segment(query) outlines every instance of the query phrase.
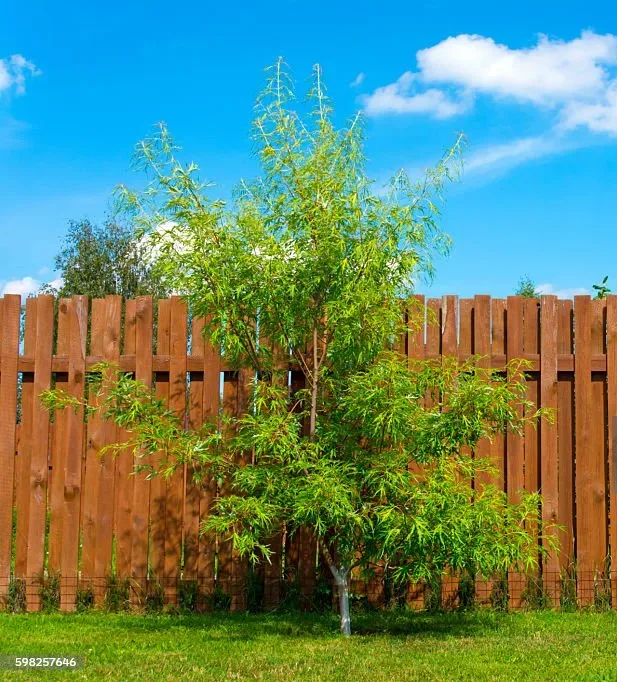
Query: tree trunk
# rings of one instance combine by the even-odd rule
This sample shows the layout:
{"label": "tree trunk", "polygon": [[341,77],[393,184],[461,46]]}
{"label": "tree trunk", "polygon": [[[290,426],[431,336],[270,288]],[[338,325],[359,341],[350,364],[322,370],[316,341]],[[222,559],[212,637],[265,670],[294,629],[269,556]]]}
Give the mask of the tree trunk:
{"label": "tree trunk", "polygon": [[347,578],[347,573],[339,572],[339,576],[336,580],[339,602],[340,625],[341,633],[345,636],[350,636],[351,632],[350,623],[349,596],[349,590]]}

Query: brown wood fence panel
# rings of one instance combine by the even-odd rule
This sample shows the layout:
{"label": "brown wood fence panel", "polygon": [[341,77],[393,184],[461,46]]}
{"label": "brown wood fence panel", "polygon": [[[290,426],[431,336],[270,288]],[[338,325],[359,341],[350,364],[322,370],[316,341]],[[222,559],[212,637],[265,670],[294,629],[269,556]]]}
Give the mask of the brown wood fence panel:
{"label": "brown wood fence panel", "polygon": [[[176,598],[177,579],[180,577],[182,540],[184,482],[186,466],[182,465],[175,470],[167,480],[166,497],[165,533],[165,558],[164,565],[167,601],[175,604]],[[186,402],[187,340],[187,306],[179,297],[173,297],[171,301],[170,322],[170,337],[169,406],[181,423],[185,423]]]}
{"label": "brown wood fence panel", "polygon": [[[84,434],[84,417],[83,408],[66,411],[65,439],[62,445],[64,452],[63,499],[64,505],[62,539],[63,544],[61,558],[60,571],[62,578],[61,606],[63,610],[74,611],[77,589],[79,545],[80,539],[80,520],[83,468]],[[80,399],[84,396],[88,309],[88,301],[86,296],[74,296],[70,302],[69,309],[69,344],[68,393],[75,398]]]}
{"label": "brown wood fence panel", "polygon": [[[80,398],[87,391],[87,373],[100,360],[113,361],[148,385],[156,375],[156,392],[190,428],[198,428],[206,418],[218,423],[220,404],[220,376],[224,374],[223,412],[238,415],[246,411],[252,374],[226,368],[225,359],[202,337],[203,320],[192,320],[190,355],[187,346],[187,306],[178,298],[158,302],[157,348],[152,350],[153,302],[149,296],[126,302],[124,312],[119,296],[89,302],[84,296],[58,302],[56,317],[53,298],[45,295],[27,300],[23,350],[19,349],[20,297],[0,297],[0,598],[6,594],[11,577],[26,579],[28,609],[37,610],[40,575],[61,574],[61,608],[74,610],[77,587],[93,586],[100,602],[108,576],[132,577],[141,599],[150,579],[164,584],[166,601],[177,602],[177,580],[197,580],[206,594],[217,585],[231,596],[233,609],[244,609],[247,601],[247,565],[225,544],[199,535],[199,522],[206,517],[217,493],[215,481],[195,482],[192,470],[179,470],[168,480],[132,474],[134,457],[125,450],[115,459],[101,449],[126,437],[111,423],[68,410],[50,417],[37,396],[53,384]],[[472,484],[474,488],[493,482],[515,502],[521,489],[543,493],[542,519],[563,525],[558,532],[561,548],[543,560],[544,587],[554,604],[558,602],[563,583],[559,572],[577,572],[577,596],[582,605],[610,597],[617,606],[617,347],[617,295],[600,302],[577,296],[574,303],[543,295],[542,300],[494,299],[484,295],[472,299],[415,297],[409,304],[408,333],[397,345],[410,359],[481,356],[480,366],[504,369],[506,361],[522,356],[531,364],[526,373],[526,397],[555,412],[555,422],[478,444],[473,456],[490,458],[499,468],[496,476],[480,476]],[[293,535],[283,533],[274,540],[274,564],[262,567],[265,606],[277,606],[284,581],[294,581],[304,604],[310,605],[317,577],[315,540],[302,528]],[[528,576],[512,571],[508,579],[512,607],[522,605]],[[366,595],[377,605],[383,601],[383,575],[366,583]],[[441,593],[445,602],[457,601],[457,576],[446,576]],[[408,604],[418,607],[423,601],[423,585],[409,586]],[[303,386],[303,378],[291,362],[291,394]],[[493,582],[477,581],[478,596],[487,601]],[[426,321],[414,327],[414,311],[426,304]],[[604,579],[610,558],[613,574],[610,589]],[[16,534],[12,533],[13,512],[17,518]],[[410,462],[412,473],[421,470]]]}
{"label": "brown wood fence panel", "polygon": [[[84,586],[96,588],[96,595],[100,600],[101,594],[100,589],[94,580],[97,576],[96,567],[96,552],[98,517],[99,479],[100,461],[99,452],[104,444],[103,421],[99,413],[88,416],[86,429],[87,437],[85,474],[84,479],[84,500],[81,523],[82,537],[82,557],[81,574],[84,579]],[[91,306],[90,354],[99,358],[103,356],[103,339],[105,323],[105,299],[94,299]],[[97,406],[97,399],[91,390],[88,396],[89,406]]]}
{"label": "brown wood fence panel", "polygon": [[[127,578],[131,576],[132,556],[132,531],[134,490],[135,478],[131,475],[135,464],[132,452],[128,447],[119,453],[116,463],[115,480],[115,487],[117,499],[114,510],[115,514],[116,562],[116,572],[119,578]],[[123,338],[123,351],[125,355],[134,356],[136,352],[136,300],[127,300],[125,304]],[[124,430],[118,429],[118,442],[125,442],[130,436]]]}
{"label": "brown wood fence panel", "polygon": [[11,565],[12,525],[16,439],[17,393],[17,375],[19,346],[20,296],[5,296],[0,311],[0,601],[7,594]]}
{"label": "brown wood fence panel", "polygon": [[[558,332],[557,315],[557,299],[553,296],[543,296],[541,308],[541,340],[541,356],[540,405],[553,411],[558,419],[562,417],[557,413],[558,405],[558,387],[557,336]],[[542,506],[542,518],[545,523],[558,524],[559,515],[558,424],[545,421],[538,426],[540,433],[540,489],[543,497]],[[559,554],[553,551],[544,559],[543,567],[553,577],[546,580],[549,597],[554,604],[558,603],[559,593],[559,583],[555,578],[560,570]],[[550,535],[556,534],[551,530]]]}
{"label": "brown wood fence panel", "polygon": [[[574,461],[575,430],[574,425],[574,373],[558,372],[558,403],[557,414],[558,448],[559,504],[558,522],[562,529],[559,534],[560,544],[560,567],[567,572],[571,571],[575,562],[574,543],[576,528],[575,514]],[[557,338],[558,354],[571,355],[574,350],[573,321],[573,302],[568,300],[559,300],[558,305],[558,340]]]}
{"label": "brown wood fence panel", "polygon": [[[28,526],[30,499],[29,485],[31,460],[34,397],[33,373],[22,373],[21,413],[20,436],[16,467],[16,502],[17,526],[15,560],[15,576],[19,579],[25,579],[28,548]],[[24,328],[24,354],[33,357],[36,338],[36,323],[37,299],[29,298],[26,302],[26,316]]]}
{"label": "brown wood fence panel", "polygon": [[[150,482],[147,478],[147,472],[141,471],[135,474],[133,493],[132,522],[131,575],[136,581],[142,593],[146,588],[146,580],[148,573],[148,551],[150,507]],[[153,304],[152,297],[148,296],[137,297],[136,304],[135,341],[136,347],[135,378],[148,387],[152,388],[152,365],[153,349],[152,344]],[[146,466],[150,461],[145,456],[137,457],[139,464]]]}
{"label": "brown wood fence panel", "polygon": [[53,344],[54,302],[52,296],[39,296],[37,306],[37,320],[34,356],[33,426],[30,475],[30,504],[28,530],[28,549],[26,563],[27,578],[29,583],[27,593],[29,610],[38,610],[40,606],[40,596],[37,588],[43,574],[47,502],[48,462],[49,444],[49,415],[38,399],[40,393],[50,388]]}
{"label": "brown wood fence panel", "polygon": [[[65,444],[67,412],[63,410],[59,410],[54,413],[54,429],[51,441],[49,493],[49,510],[50,514],[48,550],[48,569],[51,574],[59,573],[61,566],[62,539],[64,512],[64,482],[66,449]],[[56,341],[55,354],[61,356],[68,356],[69,350],[69,299],[61,299],[58,304],[58,310],[56,322]],[[55,387],[59,390],[64,391],[68,390],[68,373],[56,373]]]}

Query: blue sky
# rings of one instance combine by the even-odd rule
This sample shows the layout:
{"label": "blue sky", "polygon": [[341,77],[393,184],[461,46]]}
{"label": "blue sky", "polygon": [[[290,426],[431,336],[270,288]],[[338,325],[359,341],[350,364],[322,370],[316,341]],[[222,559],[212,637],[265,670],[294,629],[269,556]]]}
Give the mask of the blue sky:
{"label": "blue sky", "polygon": [[495,3],[441,0],[410,2],[302,2],[298,0],[250,2],[120,3],[32,2],[4,4],[0,34],[0,291],[26,291],[54,277],[51,267],[70,218],[102,219],[116,183],[136,183],[128,167],[134,143],[149,133],[153,123],[164,119],[186,152],[225,195],[238,178],[256,173],[248,136],[254,98],[264,84],[263,69],[282,54],[302,91],[314,63],[320,63],[341,123],[359,109],[365,110],[369,174],[380,181],[403,166],[415,173],[436,161],[461,131],[467,135],[466,170],[461,182],[448,190],[441,225],[455,241],[451,256],[438,262],[436,282],[422,289],[431,295],[489,293],[497,297],[512,293],[523,273],[562,296],[588,289],[605,275],[617,290],[617,6],[610,2],[521,1],[498,10]]}

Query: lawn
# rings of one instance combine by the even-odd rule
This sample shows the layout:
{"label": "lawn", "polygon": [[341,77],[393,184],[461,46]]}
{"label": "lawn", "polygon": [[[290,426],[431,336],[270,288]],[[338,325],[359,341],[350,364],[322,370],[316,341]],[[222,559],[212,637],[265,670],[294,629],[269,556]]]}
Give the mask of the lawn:
{"label": "lawn", "polygon": [[355,635],[347,641],[338,636],[336,617],[312,615],[257,615],[219,614],[200,616],[144,616],[92,613],[81,615],[0,615],[0,654],[51,655],[86,655],[85,670],[68,672],[0,672],[0,679],[39,680],[43,678],[150,680],[314,680],[368,682],[403,680],[617,680],[617,613],[561,613],[546,611],[526,613],[502,614],[489,612],[431,615],[402,612],[360,614],[354,618]]}

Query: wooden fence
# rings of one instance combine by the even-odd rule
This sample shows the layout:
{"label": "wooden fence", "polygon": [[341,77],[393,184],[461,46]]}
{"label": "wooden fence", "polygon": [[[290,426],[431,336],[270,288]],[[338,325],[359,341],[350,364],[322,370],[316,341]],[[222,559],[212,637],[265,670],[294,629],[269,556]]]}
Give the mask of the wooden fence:
{"label": "wooden fence", "polygon": [[[51,418],[36,396],[53,385],[83,397],[88,369],[102,359],[114,361],[148,385],[155,379],[156,393],[191,426],[219,413],[241,414],[245,407],[248,376],[228,371],[218,353],[202,338],[203,320],[193,319],[189,330],[185,304],[177,297],[158,302],[156,336],[153,340],[153,303],[150,296],[124,302],[116,296],[93,300],[78,296],[55,303],[50,295],[28,299],[20,338],[21,299],[7,294],[0,302],[0,600],[9,599],[11,586],[22,584],[29,611],[40,608],[42,576],[60,575],[61,608],[73,610],[80,590],[91,589],[96,600],[102,599],[109,576],[130,579],[132,594],[142,599],[155,585],[165,603],[176,602],[184,584],[197,584],[203,594],[229,595],[232,609],[244,609],[247,602],[247,565],[224,543],[206,544],[197,527],[217,492],[215,483],[195,484],[189,471],[179,471],[168,480],[131,474],[132,456],[99,455],[103,444],[122,441],[123,434],[112,424],[68,410]],[[581,295],[570,301],[544,295],[540,300],[511,297],[498,300],[482,294],[468,300],[450,296],[424,302],[436,322],[409,332],[403,346],[410,358],[481,355],[486,364],[501,369],[511,358],[526,357],[532,364],[526,380],[527,396],[539,405],[556,409],[556,423],[480,443],[477,452],[491,457],[499,467],[499,483],[514,501],[519,490],[541,491],[544,500],[541,517],[561,524],[561,552],[549,557],[542,568],[545,593],[556,603],[564,589],[566,571],[574,583],[579,605],[602,599],[617,606],[617,581],[610,569],[617,564],[617,295],[600,302]],[[288,538],[283,531],[273,540],[274,558],[250,579],[258,581],[265,607],[271,607],[294,591],[309,604],[322,571],[309,533],[300,532]],[[529,578],[514,573],[508,576],[510,605],[521,605]],[[368,591],[368,600],[377,604],[384,598],[384,582],[378,577],[355,588]],[[442,585],[444,599],[457,595],[456,577]],[[493,582],[477,583],[478,593],[495,591]],[[408,601],[421,603],[418,590],[410,590]],[[301,378],[292,370],[290,383],[297,386]]]}

